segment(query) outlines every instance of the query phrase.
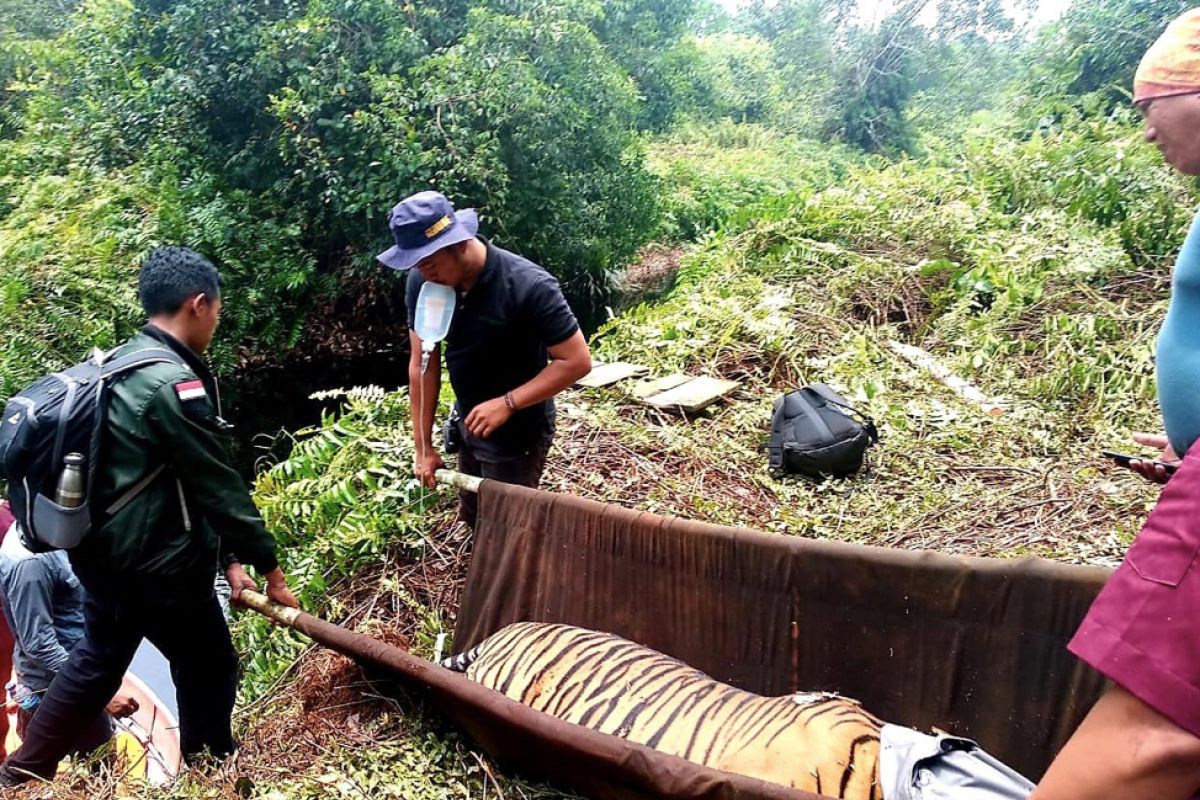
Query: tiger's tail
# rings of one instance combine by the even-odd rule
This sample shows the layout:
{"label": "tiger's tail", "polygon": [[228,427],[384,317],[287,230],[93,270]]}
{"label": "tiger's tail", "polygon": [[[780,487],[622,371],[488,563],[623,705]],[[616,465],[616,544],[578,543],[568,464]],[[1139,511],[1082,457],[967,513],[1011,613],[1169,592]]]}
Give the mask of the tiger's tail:
{"label": "tiger's tail", "polygon": [[455,672],[465,673],[472,664],[476,661],[479,656],[482,645],[480,645],[461,653],[442,660],[439,666]]}

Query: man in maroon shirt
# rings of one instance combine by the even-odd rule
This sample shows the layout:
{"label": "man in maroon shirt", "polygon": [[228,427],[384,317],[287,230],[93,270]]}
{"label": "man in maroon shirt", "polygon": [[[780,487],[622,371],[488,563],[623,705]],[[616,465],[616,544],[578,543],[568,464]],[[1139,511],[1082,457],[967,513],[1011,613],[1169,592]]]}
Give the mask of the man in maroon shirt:
{"label": "man in maroon shirt", "polygon": [[[1177,461],[1178,469],[1170,479],[1165,468],[1150,461],[1135,461],[1130,468],[1166,487],[1123,562],[1104,586],[1068,648],[1113,682],[1055,760],[1030,800],[1188,800],[1200,792],[1200,559],[1200,442],[1191,444],[1185,454],[1164,450],[1163,461]],[[1200,7],[1176,19],[1145,56],[1135,78],[1134,101],[1146,118],[1146,140],[1161,149],[1165,161],[1185,175],[1200,175]],[[1173,292],[1188,283],[1177,274]],[[1166,446],[1166,438],[1152,444]]]}

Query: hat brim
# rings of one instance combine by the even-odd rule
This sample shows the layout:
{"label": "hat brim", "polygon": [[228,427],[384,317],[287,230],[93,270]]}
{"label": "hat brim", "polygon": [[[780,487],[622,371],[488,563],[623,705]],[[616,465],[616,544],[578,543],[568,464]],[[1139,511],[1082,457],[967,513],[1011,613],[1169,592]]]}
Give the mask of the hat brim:
{"label": "hat brim", "polygon": [[386,267],[399,271],[407,271],[431,255],[442,249],[474,238],[478,232],[478,215],[476,209],[463,209],[455,213],[455,223],[442,234],[421,247],[407,249],[394,246],[377,255],[377,260]]}
{"label": "hat brim", "polygon": [[1158,100],[1176,96],[1195,94],[1200,94],[1200,77],[1195,84],[1165,83],[1150,81],[1143,81],[1135,82],[1135,89],[1133,99],[1133,103],[1137,104],[1153,100]]}

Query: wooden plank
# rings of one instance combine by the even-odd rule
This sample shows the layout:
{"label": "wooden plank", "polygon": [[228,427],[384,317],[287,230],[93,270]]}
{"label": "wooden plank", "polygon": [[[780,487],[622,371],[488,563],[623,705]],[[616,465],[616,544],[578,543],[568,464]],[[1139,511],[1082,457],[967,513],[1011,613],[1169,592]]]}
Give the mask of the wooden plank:
{"label": "wooden plank", "polygon": [[649,368],[639,365],[622,362],[595,365],[591,371],[575,384],[587,388],[600,388],[630,378],[648,374]]}
{"label": "wooden plank", "polygon": [[680,385],[646,398],[645,403],[658,408],[673,408],[688,412],[699,411],[739,387],[738,382],[704,376],[700,376]]}
{"label": "wooden plank", "polygon": [[691,380],[692,376],[677,373],[666,376],[640,381],[631,389],[631,393],[636,399],[643,400],[651,396],[679,386]]}

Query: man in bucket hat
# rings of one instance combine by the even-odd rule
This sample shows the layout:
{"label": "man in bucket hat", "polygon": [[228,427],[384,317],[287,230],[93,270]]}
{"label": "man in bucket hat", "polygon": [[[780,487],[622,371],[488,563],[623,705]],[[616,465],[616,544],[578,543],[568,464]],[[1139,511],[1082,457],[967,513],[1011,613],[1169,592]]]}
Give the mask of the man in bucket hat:
{"label": "man in bucket hat", "polygon": [[[416,475],[426,486],[434,486],[434,472],[443,466],[442,456],[432,445],[431,433],[440,389],[440,345],[435,349],[429,367],[422,375],[421,342],[413,329],[418,297],[425,281],[446,285],[457,292],[457,304],[446,341],[446,365],[456,398],[454,430],[460,438],[459,471],[499,481],[535,487],[540,479],[554,430],[554,396],[591,371],[591,358],[584,336],[554,277],[537,265],[478,236],[478,216],[472,208],[456,212],[450,202],[439,192],[424,191],[402,200],[392,210],[388,223],[395,245],[377,257],[386,267],[409,272],[406,291],[411,350],[409,383],[416,452]],[[477,510],[475,494],[463,491],[460,495],[460,516],[473,527]]]}
{"label": "man in bucket hat", "polygon": [[[1200,790],[1200,532],[1195,520],[1200,510],[1200,347],[1195,336],[1200,314],[1200,217],[1196,219],[1175,265],[1169,312],[1158,337],[1156,371],[1165,436],[1137,436],[1139,443],[1165,448],[1161,460],[1178,463],[1173,476],[1152,460],[1135,460],[1129,467],[1166,487],[1126,556],[1094,602],[1069,647],[1071,651],[1113,681],[1053,763],[1031,800],[1187,800]],[[1185,175],[1200,175],[1200,9],[1193,9],[1172,23],[1144,57],[1135,77],[1134,101],[1146,118],[1146,139],[1160,148],[1166,162]]]}

